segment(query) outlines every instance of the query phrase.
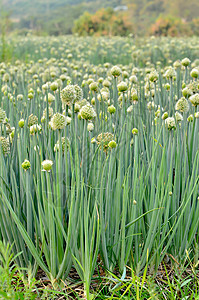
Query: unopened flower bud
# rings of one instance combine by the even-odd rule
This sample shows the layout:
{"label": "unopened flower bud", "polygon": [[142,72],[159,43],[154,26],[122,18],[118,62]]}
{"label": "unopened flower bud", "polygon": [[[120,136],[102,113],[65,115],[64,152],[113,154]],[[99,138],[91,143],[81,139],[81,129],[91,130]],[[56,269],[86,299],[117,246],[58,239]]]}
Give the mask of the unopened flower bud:
{"label": "unopened flower bud", "polygon": [[168,112],[164,112],[166,113],[163,113],[162,118],[162,120],[166,120],[168,117]]}
{"label": "unopened flower bud", "polygon": [[199,74],[199,70],[195,68],[191,70],[193,71],[190,72],[191,77],[196,78],[198,78]]}
{"label": "unopened flower bud", "polygon": [[111,148],[116,148],[117,145],[115,141],[113,140],[109,142],[108,146]]}
{"label": "unopened flower bud", "polygon": [[50,160],[44,160],[41,164],[43,168],[42,171],[45,171],[50,172],[50,171],[52,168],[53,162]]}
{"label": "unopened flower bud", "polygon": [[58,88],[58,83],[56,82],[52,82],[50,86],[50,88],[52,91],[56,91]]}
{"label": "unopened flower bud", "polygon": [[193,122],[194,116],[192,114],[188,116],[187,121],[189,122]]}
{"label": "unopened flower bud", "polygon": [[22,128],[24,127],[24,119],[20,119],[20,121],[18,123],[19,127]]}
{"label": "unopened flower bud", "polygon": [[190,62],[191,62],[189,58],[184,58],[181,62],[182,65],[186,67],[189,66]]}
{"label": "unopened flower bud", "polygon": [[115,106],[112,105],[108,107],[108,111],[110,114],[114,114],[116,111],[116,110]]}
{"label": "unopened flower bud", "polygon": [[135,135],[139,134],[138,133],[138,129],[137,128],[133,128],[132,130],[132,134]]}
{"label": "unopened flower bud", "polygon": [[127,113],[131,113],[133,110],[133,105],[129,106],[127,109]]}
{"label": "unopened flower bud", "polygon": [[89,132],[94,130],[94,124],[90,122],[89,124],[88,122],[87,129]]}
{"label": "unopened flower bud", "polygon": [[117,86],[119,92],[123,92],[127,91],[128,87],[126,82],[122,81],[123,82],[120,82]]}
{"label": "unopened flower bud", "polygon": [[28,160],[26,158],[22,164],[22,168],[26,171],[31,167],[30,161]]}

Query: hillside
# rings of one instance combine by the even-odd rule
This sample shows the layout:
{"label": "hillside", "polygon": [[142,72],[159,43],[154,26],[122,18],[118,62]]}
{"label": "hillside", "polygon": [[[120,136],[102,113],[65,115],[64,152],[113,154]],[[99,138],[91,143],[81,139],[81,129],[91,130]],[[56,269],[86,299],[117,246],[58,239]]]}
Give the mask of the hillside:
{"label": "hillside", "polygon": [[35,18],[37,14],[42,15],[49,14],[47,13],[52,13],[57,10],[65,8],[69,6],[73,7],[82,4],[86,5],[91,8],[94,4],[95,2],[95,7],[98,6],[109,6],[113,7],[113,6],[118,4],[122,1],[106,0],[99,1],[91,0],[84,1],[80,0],[33,0],[4,0],[4,6],[5,8],[10,10],[13,17],[35,16]]}
{"label": "hillside", "polygon": [[146,32],[151,25],[154,24],[158,17],[170,16],[171,17],[178,18],[186,23],[186,22],[199,17],[199,0],[192,0],[191,3],[185,0],[82,0],[13,0],[0,0],[0,4],[2,2],[4,10],[8,11],[11,19],[14,23],[13,29],[18,30],[27,29],[31,29],[39,33],[44,33],[57,35],[62,34],[67,34],[72,32],[74,21],[86,11],[93,13],[103,7],[110,7],[114,8],[120,5],[126,5],[129,9],[125,12],[129,20],[133,25],[134,23],[135,32],[140,33]]}
{"label": "hillside", "polygon": [[20,29],[24,28],[37,30],[46,32],[50,34],[64,34],[71,33],[72,28],[74,20],[84,13],[84,11],[88,11],[94,13],[98,9],[105,7],[115,7],[121,4],[123,2],[120,0],[89,0],[85,1],[79,0],[33,0],[3,0],[3,6],[4,10],[9,11],[10,17],[15,23],[14,27]]}

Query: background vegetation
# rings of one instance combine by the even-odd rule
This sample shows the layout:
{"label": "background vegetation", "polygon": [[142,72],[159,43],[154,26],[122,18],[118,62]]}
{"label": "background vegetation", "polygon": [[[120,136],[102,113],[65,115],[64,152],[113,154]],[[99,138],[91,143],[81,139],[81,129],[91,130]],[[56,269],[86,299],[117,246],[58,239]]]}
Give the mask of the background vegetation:
{"label": "background vegetation", "polygon": [[[103,0],[99,1],[89,0],[85,1],[79,0],[59,0],[55,1],[51,0],[37,0],[33,1],[27,0],[7,0],[9,1],[2,1],[3,9],[9,12],[10,22],[8,27],[8,31],[14,31],[18,33],[26,33],[28,29],[33,31],[38,34],[62,35],[72,33],[73,31],[79,34],[98,34],[127,35],[130,30],[133,34],[140,35],[147,34],[179,36],[180,35],[199,35],[199,2],[196,0],[192,0],[190,6],[190,2],[183,0],[126,0]],[[90,26],[89,30],[80,30],[81,27],[84,28]],[[119,7],[120,9],[116,11],[113,10]],[[110,30],[108,23],[112,25]],[[99,27],[99,22],[103,24]],[[79,17],[79,21],[75,22]]]}

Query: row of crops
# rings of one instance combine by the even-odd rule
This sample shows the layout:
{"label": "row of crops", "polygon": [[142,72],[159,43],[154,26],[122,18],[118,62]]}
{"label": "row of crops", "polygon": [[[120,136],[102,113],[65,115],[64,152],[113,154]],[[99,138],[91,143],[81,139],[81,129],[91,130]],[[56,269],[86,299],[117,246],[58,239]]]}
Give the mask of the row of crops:
{"label": "row of crops", "polygon": [[[159,266],[165,259],[171,262],[173,257],[180,264],[189,257],[196,265],[198,260],[199,192],[198,178],[199,162],[198,150],[199,140],[199,65],[197,39],[150,39],[146,41],[117,38],[110,40],[103,38],[94,40],[73,37],[47,38],[18,38],[18,48],[14,47],[16,59],[11,62],[0,62],[0,238],[13,245],[14,254],[20,253],[15,259],[20,267],[31,267],[34,276],[40,267],[52,282],[67,279],[73,266],[83,282],[88,300],[90,283],[97,264],[100,260],[105,270],[124,272],[127,265],[139,273],[149,264],[155,276]],[[9,40],[10,45],[14,45],[17,39]],[[28,57],[21,54],[28,50]]]}

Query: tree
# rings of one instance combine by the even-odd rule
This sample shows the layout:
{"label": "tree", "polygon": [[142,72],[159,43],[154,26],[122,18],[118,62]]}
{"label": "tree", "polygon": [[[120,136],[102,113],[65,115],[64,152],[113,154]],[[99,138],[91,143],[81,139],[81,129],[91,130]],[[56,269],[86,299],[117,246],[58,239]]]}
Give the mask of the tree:
{"label": "tree", "polygon": [[76,33],[77,33],[82,36],[89,35],[93,32],[93,30],[92,15],[90,13],[86,12],[76,20],[74,24],[73,32]]}
{"label": "tree", "polygon": [[197,19],[193,19],[191,23],[191,27],[194,35],[195,35],[199,36],[199,18],[195,18]]}
{"label": "tree", "polygon": [[151,34],[159,36],[178,36],[185,35],[187,36],[192,35],[192,30],[191,32],[190,24],[180,19],[175,18],[170,16],[164,17],[162,17],[162,16],[158,18],[155,23],[151,26],[150,31]]}
{"label": "tree", "polygon": [[78,33],[80,35],[110,35],[108,36],[115,35],[113,36],[119,35],[124,36],[129,34],[132,30],[132,23],[130,23],[125,15],[121,13],[115,13],[113,9],[109,8],[105,9],[104,8],[99,10],[94,14],[91,14],[87,12],[84,13],[80,18],[75,21],[75,24],[73,30],[74,33]]}

